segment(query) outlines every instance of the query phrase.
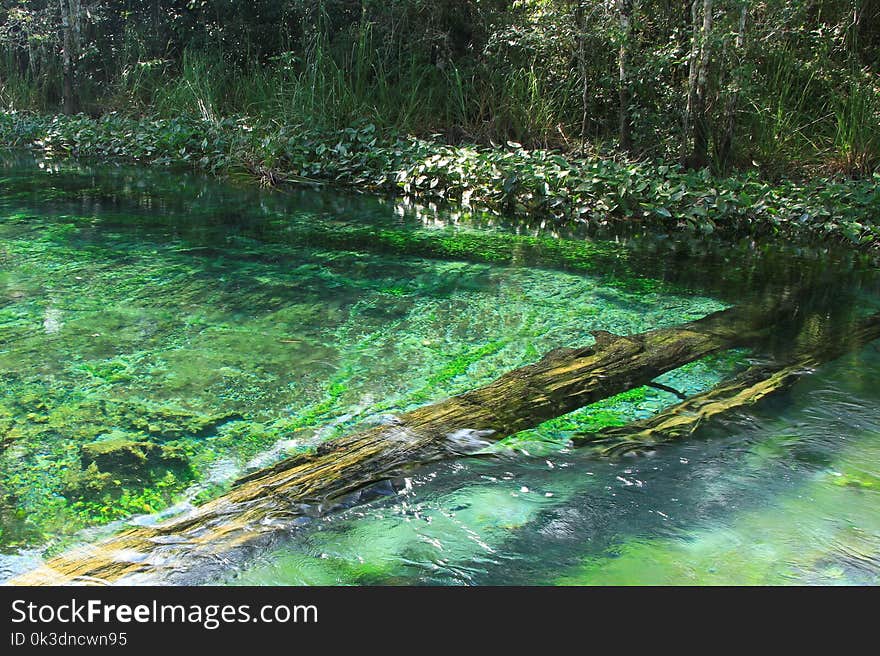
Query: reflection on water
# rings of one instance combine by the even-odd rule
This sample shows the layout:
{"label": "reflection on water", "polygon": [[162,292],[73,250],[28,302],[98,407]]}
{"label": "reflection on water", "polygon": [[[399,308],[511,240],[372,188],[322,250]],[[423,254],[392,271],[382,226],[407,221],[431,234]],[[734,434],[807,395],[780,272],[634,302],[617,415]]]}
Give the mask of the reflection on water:
{"label": "reflection on water", "polygon": [[[0,577],[21,570],[46,546],[59,548],[86,526],[156,521],[143,513],[179,508],[222,493],[232,479],[361,425],[386,421],[389,415],[477,386],[558,346],[589,343],[591,329],[630,333],[698,318],[719,308],[808,289],[795,314],[760,352],[721,354],[666,375],[663,383],[692,395],[755,359],[764,360],[847,329],[855,319],[878,308],[878,276],[865,262],[845,253],[710,244],[633,235],[617,242],[588,242],[576,233],[553,239],[548,230],[321,190],[300,189],[281,195],[168,172],[67,165],[39,168],[30,160],[9,160],[0,169],[0,546]],[[301,526],[272,549],[221,580],[230,583],[363,584],[876,582],[880,534],[879,355],[876,344],[822,368],[791,391],[749,412],[705,428],[694,439],[641,456],[605,462],[565,448],[572,432],[646,416],[676,401],[670,393],[645,387],[510,438],[491,458],[466,459],[423,469],[375,490],[375,500]]]}

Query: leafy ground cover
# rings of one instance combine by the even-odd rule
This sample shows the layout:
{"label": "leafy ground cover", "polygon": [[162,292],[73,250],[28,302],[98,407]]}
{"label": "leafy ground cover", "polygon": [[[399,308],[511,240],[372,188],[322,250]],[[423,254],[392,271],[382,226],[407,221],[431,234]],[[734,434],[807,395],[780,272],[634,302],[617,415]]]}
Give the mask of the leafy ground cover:
{"label": "leafy ground cover", "polygon": [[423,201],[450,202],[481,210],[566,223],[584,223],[597,228],[622,227],[705,234],[715,233],[810,240],[834,240],[875,251],[880,245],[880,228],[874,220],[880,210],[879,174],[859,180],[825,178],[803,181],[787,180],[771,183],[750,172],[717,179],[706,170],[688,171],[674,165],[606,159],[566,157],[551,150],[530,150],[510,141],[502,146],[448,145],[438,141],[381,133],[371,123],[331,132],[297,130],[233,117],[214,121],[185,116],[173,119],[131,118],[112,113],[96,119],[81,115],[71,117],[16,113],[0,114],[0,141],[4,146],[33,148],[55,158],[69,156],[134,161],[164,165],[183,165],[232,176],[254,175],[265,183],[296,182],[332,183],[370,191],[411,196]]}

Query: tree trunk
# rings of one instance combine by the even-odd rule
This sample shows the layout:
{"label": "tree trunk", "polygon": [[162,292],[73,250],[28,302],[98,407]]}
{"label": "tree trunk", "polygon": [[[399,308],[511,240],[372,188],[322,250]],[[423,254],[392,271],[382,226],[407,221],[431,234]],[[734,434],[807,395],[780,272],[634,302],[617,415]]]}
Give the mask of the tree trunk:
{"label": "tree trunk", "polygon": [[788,389],[803,376],[821,365],[880,338],[880,312],[859,322],[852,330],[803,351],[782,365],[755,365],[728,381],[724,381],[705,393],[698,394],[654,416],[619,427],[610,427],[594,433],[586,433],[573,438],[575,446],[592,448],[601,456],[620,455],[634,451],[650,449],[661,443],[689,436],[707,421],[717,416],[730,414],[755,404],[768,396]]}
{"label": "tree trunk", "polygon": [[628,77],[628,67],[627,63],[631,30],[632,8],[632,0],[617,0],[617,4],[620,33],[620,43],[618,55],[619,110],[619,139],[621,149],[627,152],[632,149],[631,134],[631,121],[630,114],[631,92]]}
{"label": "tree trunk", "polygon": [[707,98],[708,74],[711,58],[712,0],[694,0],[691,7],[692,27],[692,44],[689,73],[687,102],[683,127],[682,164],[690,168],[702,168],[708,164],[709,129],[707,111]]}
{"label": "tree trunk", "polygon": [[695,100],[697,73],[697,64],[699,53],[699,44],[697,28],[697,23],[699,12],[700,0],[692,0],[691,9],[691,49],[688,60],[689,66],[686,102],[682,123],[682,134],[679,158],[682,165],[686,165],[692,138],[692,116]]}
{"label": "tree trunk", "polygon": [[587,139],[586,136],[588,120],[589,92],[587,69],[586,36],[586,19],[582,0],[578,0],[575,12],[575,21],[578,32],[578,68],[581,79],[581,109],[580,146],[581,156],[585,156]]}
{"label": "tree trunk", "polygon": [[696,95],[697,101],[694,113],[694,146],[692,158],[692,165],[695,169],[707,166],[709,162],[709,124],[707,112],[707,97],[708,75],[711,57],[712,7],[712,0],[703,0],[703,19],[699,71],[698,70]]}
{"label": "tree trunk", "polygon": [[741,6],[737,33],[734,46],[733,69],[731,76],[731,87],[729,91],[725,111],[726,124],[725,131],[720,143],[718,155],[719,162],[724,170],[728,170],[732,162],[734,137],[736,124],[736,116],[739,100],[739,94],[744,83],[743,68],[744,62],[743,53],[745,32],[749,8],[749,0],[743,0]]}
{"label": "tree trunk", "polygon": [[76,70],[79,40],[80,4],[79,0],[59,0],[62,36],[62,109],[65,114],[74,114],[79,110]]}
{"label": "tree trunk", "polygon": [[315,454],[296,457],[242,479],[232,491],[180,517],[156,526],[131,529],[99,543],[51,559],[44,566],[11,581],[16,584],[55,584],[77,582],[170,582],[191,584],[203,580],[215,569],[218,558],[226,559],[258,546],[295,525],[297,517],[322,515],[371,484],[397,476],[410,467],[470,453],[502,438],[613,395],[648,383],[655,377],[714,352],[759,341],[793,312],[789,301],[773,302],[767,307],[732,308],[686,324],[624,337],[595,331],[595,346],[552,350],[538,362],[512,371],[485,387],[399,415],[391,424],[370,428],[323,444]]}

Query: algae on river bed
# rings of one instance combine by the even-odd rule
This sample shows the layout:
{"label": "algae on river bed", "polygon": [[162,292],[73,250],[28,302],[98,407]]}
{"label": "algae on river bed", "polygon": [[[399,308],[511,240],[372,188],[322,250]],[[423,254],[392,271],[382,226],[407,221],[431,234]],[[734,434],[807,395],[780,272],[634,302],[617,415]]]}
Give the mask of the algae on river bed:
{"label": "algae on river bed", "polygon": [[[82,527],[157,511],[178,500],[199,501],[218,493],[236,475],[326,440],[361,422],[383,421],[383,416],[478,386],[559,346],[587,343],[594,328],[625,334],[694,319],[724,306],[716,300],[676,292],[643,278],[630,287],[618,275],[607,277],[515,265],[517,254],[479,253],[473,235],[453,228],[428,230],[376,209],[362,221],[394,226],[394,234],[412,235],[421,257],[408,246],[398,253],[370,244],[366,234],[344,243],[317,239],[314,226],[333,231],[340,207],[324,213],[289,206],[279,215],[277,197],[265,207],[236,201],[234,190],[208,185],[190,202],[192,189],[167,176],[170,188],[111,195],[105,177],[118,182],[120,172],[70,168],[43,172],[34,167],[8,170],[0,197],[0,373],[4,385],[0,403],[0,549],[63,541]],[[538,441],[562,442],[575,428],[652,411],[675,398],[655,390],[638,390],[595,411],[585,410],[532,434]],[[541,251],[567,254],[555,263],[571,267],[571,252],[589,256],[591,249],[573,245]],[[493,243],[502,248],[537,243],[507,235]],[[692,384],[712,384],[718,375],[708,367]]]}

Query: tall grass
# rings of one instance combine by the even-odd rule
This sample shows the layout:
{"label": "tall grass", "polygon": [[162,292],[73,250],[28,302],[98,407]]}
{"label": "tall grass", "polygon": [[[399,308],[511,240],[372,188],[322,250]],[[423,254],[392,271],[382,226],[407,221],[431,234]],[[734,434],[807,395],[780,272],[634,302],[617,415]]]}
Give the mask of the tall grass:
{"label": "tall grass", "polygon": [[857,176],[869,175],[880,167],[880,89],[866,72],[844,68],[836,71],[834,76],[818,73],[815,68],[804,67],[793,53],[783,49],[767,57],[746,91],[749,106],[743,119],[747,132],[740,154],[741,164],[758,161],[766,173],[774,175],[791,171],[793,163],[806,168],[820,167],[829,172]]}
{"label": "tall grass", "polygon": [[768,172],[774,173],[795,161],[805,164],[817,163],[821,154],[827,150],[832,132],[833,115],[828,106],[833,93],[826,83],[816,77],[815,73],[804,70],[795,54],[782,49],[767,58],[747,91],[749,107],[747,111],[749,148],[745,155],[750,159],[759,161]]}
{"label": "tall grass", "polygon": [[[121,55],[79,78],[84,110],[97,113],[115,109],[127,114],[190,115],[212,122],[231,116],[247,116],[267,124],[336,130],[369,121],[377,127],[422,136],[441,134],[450,142],[518,142],[530,147],[578,147],[585,101],[593,146],[616,139],[616,79],[608,74],[615,58],[607,53],[590,53],[595,60],[586,76],[592,98],[583,99],[584,80],[563,40],[553,62],[541,60],[540,50],[518,48],[513,55],[481,54],[442,55],[423,42],[409,42],[414,24],[390,22],[382,28],[364,17],[341,29],[320,12],[287,35],[285,49],[261,61],[248,59],[249,49],[222,51],[221,45],[192,47],[168,59],[151,58],[141,36],[134,27],[123,36]],[[749,168],[755,161],[771,178],[819,165],[852,175],[868,175],[880,166],[880,98],[877,81],[854,69],[836,70],[831,59],[803,61],[803,48],[785,41],[749,59],[751,70],[739,89],[732,165]],[[632,72],[646,75],[635,87],[632,118],[638,153],[645,157],[669,157],[678,150],[680,111],[687,90],[672,49],[660,63],[635,63]],[[0,56],[0,108],[57,111],[61,75],[57,58],[41,58],[43,70],[22,73],[6,50]],[[722,138],[728,124],[723,101],[729,80],[719,74],[710,111],[714,128]],[[595,48],[606,42],[601,29],[595,34]],[[645,50],[643,60],[658,50]]]}
{"label": "tall grass", "polygon": [[880,90],[868,80],[855,77],[850,82],[845,93],[840,96],[835,104],[834,111],[836,122],[836,129],[834,141],[834,155],[841,169],[852,176],[863,176],[880,169]]}
{"label": "tall grass", "polygon": [[15,111],[43,106],[40,97],[40,88],[30,77],[20,75],[17,71],[11,70],[0,77],[0,106]]}
{"label": "tall grass", "polygon": [[334,57],[321,42],[306,49],[304,60],[277,61],[268,66],[241,66],[230,63],[221,54],[201,51],[186,51],[176,72],[164,66],[141,64],[121,78],[113,101],[119,109],[148,108],[164,116],[194,114],[209,120],[232,114],[244,114],[294,125],[308,125],[312,127],[341,128],[362,120],[417,132],[434,128],[449,117],[444,110],[449,92],[449,80],[442,72],[413,58],[389,70],[386,64],[366,51],[363,44],[341,57]]}
{"label": "tall grass", "polygon": [[319,29],[298,53],[286,52],[268,62],[235,65],[221,52],[186,50],[176,66],[162,61],[138,62],[122,70],[111,104],[115,109],[154,112],[165,117],[192,113],[210,121],[236,113],[288,125],[340,129],[366,120],[382,127],[422,135],[442,133],[450,139],[513,140],[542,145],[559,139],[561,115],[578,91],[563,84],[548,84],[533,65],[503,75],[486,67],[459,68],[453,64],[437,65],[414,53],[395,54],[393,60],[382,52],[369,24],[361,25],[350,38],[331,43]]}
{"label": "tall grass", "polygon": [[8,50],[0,58],[0,107],[15,111],[39,109],[45,111],[58,101],[61,75],[57,66],[45,65],[42,70],[36,71],[29,69],[25,71],[21,70]]}

